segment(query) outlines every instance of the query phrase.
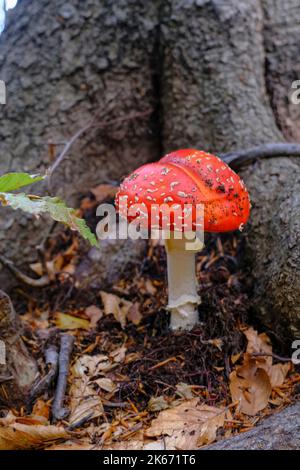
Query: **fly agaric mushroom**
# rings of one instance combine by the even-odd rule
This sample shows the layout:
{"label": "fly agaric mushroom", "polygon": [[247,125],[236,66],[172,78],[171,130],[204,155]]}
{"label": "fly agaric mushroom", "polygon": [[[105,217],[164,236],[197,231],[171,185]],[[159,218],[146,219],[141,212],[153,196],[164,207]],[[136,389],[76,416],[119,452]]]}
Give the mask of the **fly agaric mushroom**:
{"label": "fly agaric mushroom", "polygon": [[[116,205],[119,210],[120,216],[126,217],[129,221],[134,221],[138,214],[128,215],[130,208],[139,205],[142,209],[139,214],[149,215],[154,205],[166,205],[172,208],[180,207],[184,214],[185,207],[192,207],[192,229],[195,234],[198,229],[195,208],[199,204],[204,205],[204,231],[211,232],[226,232],[238,229],[242,230],[249,217],[250,209],[250,202],[247,190],[242,180],[230,167],[219,158],[211,154],[192,149],[185,149],[173,152],[165,156],[158,162],[144,165],[138,169],[124,180],[116,197]],[[182,329],[190,330],[198,321],[198,311],[197,306],[201,303],[198,295],[195,268],[195,254],[202,246],[196,243],[193,249],[187,249],[187,240],[185,236],[180,239],[176,239],[176,223],[173,215],[169,222],[171,237],[164,242],[167,254],[168,280],[168,287],[169,291],[167,307],[171,314],[170,326],[173,330]],[[145,217],[145,224],[142,217],[138,219],[141,226],[150,228],[149,217]],[[162,214],[157,215],[157,228],[164,228]],[[122,197],[126,199],[128,211],[122,211],[120,202]],[[183,224],[178,230],[184,231]]]}

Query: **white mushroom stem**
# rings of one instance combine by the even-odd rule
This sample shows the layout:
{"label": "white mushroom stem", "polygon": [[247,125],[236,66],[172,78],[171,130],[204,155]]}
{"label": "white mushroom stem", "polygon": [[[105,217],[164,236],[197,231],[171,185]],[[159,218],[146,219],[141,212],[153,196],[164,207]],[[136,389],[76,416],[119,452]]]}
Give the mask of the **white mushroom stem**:
{"label": "white mushroom stem", "polygon": [[[198,313],[197,306],[202,302],[197,293],[197,284],[195,268],[195,253],[201,249],[203,245],[195,242],[192,248],[191,242],[185,238],[176,240],[173,236],[171,239],[165,240],[165,245],[167,256],[168,286],[168,308],[171,314],[170,326],[172,330],[176,330],[180,329],[187,330],[191,330],[198,321]],[[190,249],[187,249],[187,244],[189,244]]]}

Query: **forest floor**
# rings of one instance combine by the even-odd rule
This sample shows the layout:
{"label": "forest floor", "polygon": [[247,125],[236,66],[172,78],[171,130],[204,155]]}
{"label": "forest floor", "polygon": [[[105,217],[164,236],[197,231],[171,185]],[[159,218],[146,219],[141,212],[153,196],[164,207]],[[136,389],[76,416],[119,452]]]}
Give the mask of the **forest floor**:
{"label": "forest floor", "polygon": [[[43,357],[50,346],[60,350],[61,334],[74,336],[64,407],[69,411],[63,419],[55,420],[51,411],[57,383],[54,379],[46,389],[34,396],[20,410],[0,407],[0,448],[101,449],[195,449],[219,439],[249,430],[263,418],[293,402],[299,393],[300,376],[291,362],[279,356],[287,354],[285,346],[272,331],[262,327],[255,319],[251,306],[251,276],[243,262],[243,234],[209,236],[205,248],[197,257],[197,272],[202,303],[199,307],[200,324],[191,331],[175,333],[168,330],[168,315],[164,308],[167,302],[165,273],[166,261],[163,245],[150,241],[142,264],[135,267],[135,276],[125,274],[115,286],[100,290],[81,286],[74,277],[75,267],[84,254],[83,244],[74,232],[61,230],[47,240],[44,255],[52,281],[47,287],[35,289],[19,285],[11,294],[12,300],[25,325],[23,338],[28,349],[38,362],[42,378],[49,372]],[[30,268],[40,275],[41,263],[37,263]],[[86,213],[88,222],[93,223],[90,208]],[[84,207],[94,207],[85,200]]]}

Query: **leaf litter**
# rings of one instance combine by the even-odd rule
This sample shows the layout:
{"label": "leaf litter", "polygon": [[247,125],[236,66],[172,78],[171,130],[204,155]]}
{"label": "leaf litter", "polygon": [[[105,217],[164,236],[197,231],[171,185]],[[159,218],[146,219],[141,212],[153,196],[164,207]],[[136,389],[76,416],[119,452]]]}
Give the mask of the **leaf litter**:
{"label": "leaf litter", "polygon": [[[135,276],[122,279],[111,289],[80,289],[73,275],[74,269],[63,268],[76,265],[85,254],[84,246],[75,233],[59,231],[48,241],[45,257],[53,282],[42,289],[26,291],[26,287],[21,286],[13,299],[25,325],[25,339],[32,354],[39,358],[49,342],[57,342],[58,331],[69,330],[75,337],[75,346],[70,367],[66,403],[70,413],[66,420],[55,425],[51,424],[51,403],[54,393],[55,383],[33,403],[31,412],[20,410],[3,410],[0,422],[0,448],[97,449],[195,449],[219,439],[250,429],[261,419],[291,402],[300,379],[290,362],[274,361],[271,341],[265,332],[258,333],[249,323],[250,304],[248,294],[251,287],[248,273],[240,267],[243,239],[225,234],[219,237],[213,235],[208,238],[205,249],[198,255],[197,268],[201,298],[200,323],[191,332],[171,333],[168,329],[168,319],[163,307],[166,303],[165,278],[165,255],[163,247],[157,242],[149,244],[147,255],[141,266],[137,267]],[[101,187],[82,202],[89,211],[98,204],[97,200],[106,198],[105,187]],[[31,267],[40,276],[42,266],[36,264]],[[109,189],[108,200],[115,191],[114,187]]]}

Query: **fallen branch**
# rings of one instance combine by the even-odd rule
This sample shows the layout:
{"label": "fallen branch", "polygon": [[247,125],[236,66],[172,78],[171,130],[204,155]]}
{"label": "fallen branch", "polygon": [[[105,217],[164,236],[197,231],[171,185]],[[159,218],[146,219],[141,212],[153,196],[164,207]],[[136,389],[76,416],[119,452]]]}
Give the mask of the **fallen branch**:
{"label": "fallen branch", "polygon": [[3,266],[7,267],[12,274],[19,280],[25,284],[32,287],[44,287],[48,285],[49,285],[50,281],[48,274],[43,276],[38,279],[34,279],[28,276],[23,273],[17,268],[14,266],[13,262],[2,255],[0,255],[0,261],[3,265]]}
{"label": "fallen branch", "polygon": [[57,348],[55,345],[51,345],[46,349],[45,354],[45,362],[48,367],[48,371],[46,375],[37,382],[33,387],[30,393],[30,402],[31,402],[41,395],[44,391],[50,387],[57,374],[58,368],[58,359],[59,357]]}
{"label": "fallen branch", "polygon": [[74,342],[74,337],[68,334],[61,334],[61,342],[59,356],[59,373],[58,377],[56,390],[54,399],[52,407],[52,415],[55,420],[60,420],[66,418],[69,413],[68,409],[64,407],[64,401],[69,371],[69,365]]}
{"label": "fallen branch", "polygon": [[270,143],[257,146],[244,150],[239,150],[221,154],[219,154],[220,158],[229,165],[234,168],[238,168],[243,165],[248,164],[255,159],[263,158],[267,158],[289,156],[300,156],[300,144],[296,143]]}

